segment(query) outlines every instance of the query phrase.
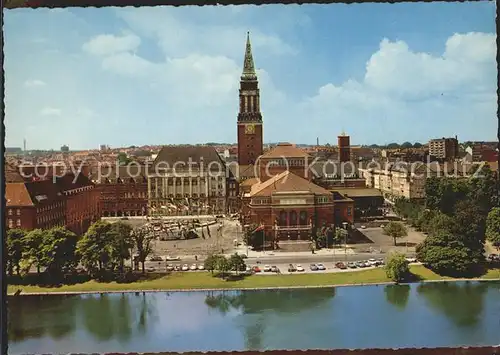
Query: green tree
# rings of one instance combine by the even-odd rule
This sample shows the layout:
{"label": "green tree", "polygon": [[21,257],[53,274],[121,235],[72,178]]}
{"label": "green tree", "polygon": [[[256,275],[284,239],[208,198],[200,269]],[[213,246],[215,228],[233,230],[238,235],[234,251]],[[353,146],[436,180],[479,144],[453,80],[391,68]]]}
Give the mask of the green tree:
{"label": "green tree", "polygon": [[405,142],[401,144],[401,148],[408,149],[408,148],[412,148],[413,146],[413,144],[409,142]]}
{"label": "green tree", "polygon": [[229,260],[230,268],[230,269],[235,271],[238,273],[245,270],[246,266],[245,262],[241,255],[239,255],[236,253],[232,255],[231,256]]}
{"label": "green tree", "polygon": [[406,259],[405,254],[394,252],[396,253],[391,253],[388,257],[386,261],[385,269],[387,277],[396,282],[400,282],[408,277],[410,273],[409,267],[409,263]]}
{"label": "green tree", "polygon": [[421,148],[422,146],[422,144],[418,142],[415,142],[413,145],[414,148]]}
{"label": "green tree", "polygon": [[481,260],[484,258],[484,250],[486,223],[487,215],[482,212],[480,207],[471,200],[457,201],[453,215],[453,222],[451,233],[460,238],[469,251],[474,254],[474,258]]}
{"label": "green tree", "polygon": [[218,255],[216,262],[216,270],[222,274],[220,275],[224,278],[227,273],[231,270],[231,265],[229,261],[226,257],[222,255]]}
{"label": "green tree", "polygon": [[264,244],[264,230],[256,231],[257,230],[259,226],[256,224],[251,224],[247,229],[244,235],[244,240],[245,244],[251,247],[255,250],[256,249],[261,249]]}
{"label": "green tree", "polygon": [[97,221],[92,225],[78,242],[77,247],[77,254],[80,256],[81,262],[91,275],[95,276],[96,273],[110,268],[110,264],[112,260],[114,235],[112,231],[112,226],[110,223],[103,221]]}
{"label": "green tree", "polygon": [[451,234],[443,232],[442,234],[430,235],[417,248],[417,258],[434,271],[442,275],[459,276],[465,276],[478,271],[478,268],[481,264],[481,256],[476,253],[472,253],[470,249],[465,244],[462,238]]}
{"label": "green tree", "polygon": [[217,255],[213,254],[211,254],[205,259],[204,264],[204,268],[208,271],[210,271],[213,275],[214,270],[216,270],[217,264]]}
{"label": "green tree", "polygon": [[131,251],[134,246],[134,241],[132,237],[132,228],[129,223],[118,222],[112,224],[110,230],[112,246],[111,251],[111,258],[113,261],[117,261],[120,271],[124,273],[124,260],[131,258]]}
{"label": "green tree", "polygon": [[153,245],[154,235],[147,230],[148,229],[141,227],[137,227],[132,232],[132,237],[134,241],[134,245],[137,251],[137,259],[141,264],[142,268],[142,272],[145,273],[145,263],[146,259],[151,253],[153,249]]}
{"label": "green tree", "polygon": [[8,229],[7,232],[6,248],[7,250],[7,270],[9,275],[12,276],[15,269],[18,276],[20,273],[20,264],[22,260],[25,247],[24,243],[25,231],[21,229]]}
{"label": "green tree", "polygon": [[56,227],[47,231],[46,241],[44,245],[45,262],[46,270],[49,274],[54,276],[59,275],[64,272],[72,271],[78,264],[78,257],[76,251],[76,249],[78,238],[75,233],[72,232],[63,227]]}
{"label": "green tree", "polygon": [[46,265],[45,261],[44,244],[47,240],[47,232],[41,229],[34,229],[26,234],[24,238],[25,242],[25,251],[23,254],[23,259],[26,259],[32,266],[32,264],[36,265],[37,269],[37,273],[40,274],[40,268]]}
{"label": "green tree", "polygon": [[385,225],[383,229],[384,233],[385,234],[393,238],[395,247],[397,244],[397,239],[407,236],[407,230],[405,226],[400,222],[396,222],[392,221]]}
{"label": "green tree", "polygon": [[453,218],[441,212],[438,211],[428,215],[429,218],[426,223],[426,231],[431,235],[438,234],[442,232],[449,232],[453,230],[453,226],[454,222]]}
{"label": "green tree", "polygon": [[344,242],[345,242],[347,236],[347,232],[345,229],[338,227],[335,229],[334,236],[334,245],[338,245],[343,243]]}
{"label": "green tree", "polygon": [[489,212],[486,223],[486,237],[498,250],[500,247],[500,207],[495,207]]}

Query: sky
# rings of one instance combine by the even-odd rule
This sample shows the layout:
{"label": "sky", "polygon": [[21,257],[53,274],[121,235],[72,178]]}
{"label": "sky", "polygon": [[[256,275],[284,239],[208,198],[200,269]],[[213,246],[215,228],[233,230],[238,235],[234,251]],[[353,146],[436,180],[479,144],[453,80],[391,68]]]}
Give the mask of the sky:
{"label": "sky", "polygon": [[249,30],[260,86],[265,142],[292,142],[300,144],[336,144],[337,136],[343,131],[350,135],[352,144],[386,144],[392,142],[425,142],[432,138],[457,135],[459,140],[496,140],[497,120],[495,2],[432,2],[426,3],[372,4],[335,4],[190,7],[27,9],[4,10],[6,147],[22,147],[25,138],[29,149],[58,149],[65,144],[72,149],[96,149],[101,143],[116,147],[162,144],[194,144],[210,142],[236,142],[239,80],[242,70],[246,36]]}

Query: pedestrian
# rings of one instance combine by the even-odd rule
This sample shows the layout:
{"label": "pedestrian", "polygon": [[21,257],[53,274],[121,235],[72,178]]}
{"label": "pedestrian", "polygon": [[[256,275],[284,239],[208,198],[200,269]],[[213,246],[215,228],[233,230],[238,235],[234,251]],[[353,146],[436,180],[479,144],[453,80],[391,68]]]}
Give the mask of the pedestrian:
{"label": "pedestrian", "polygon": [[197,255],[195,255],[195,261],[199,260],[198,259]]}

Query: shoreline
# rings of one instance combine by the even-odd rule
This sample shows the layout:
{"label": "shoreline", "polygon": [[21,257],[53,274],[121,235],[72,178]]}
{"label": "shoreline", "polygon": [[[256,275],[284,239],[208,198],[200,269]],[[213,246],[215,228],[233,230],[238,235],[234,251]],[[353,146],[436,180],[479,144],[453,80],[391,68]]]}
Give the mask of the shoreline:
{"label": "shoreline", "polygon": [[436,280],[426,280],[406,283],[386,282],[358,283],[351,283],[324,285],[283,286],[265,287],[246,287],[224,288],[200,288],[178,289],[155,289],[133,290],[118,290],[84,291],[64,291],[42,292],[22,292],[16,296],[15,293],[7,293],[7,296],[19,297],[20,296],[37,296],[60,295],[86,295],[140,293],[158,293],[162,292],[169,293],[204,292],[217,292],[240,291],[252,291],[275,290],[300,289],[332,288],[341,287],[370,286],[404,285],[446,282],[489,282],[500,281],[500,278],[469,278],[465,279],[453,278],[448,279]]}

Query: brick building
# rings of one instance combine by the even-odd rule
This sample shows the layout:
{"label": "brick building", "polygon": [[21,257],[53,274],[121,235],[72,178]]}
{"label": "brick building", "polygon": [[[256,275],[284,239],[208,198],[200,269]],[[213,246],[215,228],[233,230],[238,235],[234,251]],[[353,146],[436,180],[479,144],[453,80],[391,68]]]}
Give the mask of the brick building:
{"label": "brick building", "polygon": [[259,158],[257,164],[259,177],[261,182],[264,182],[269,179],[285,170],[289,171],[296,175],[308,180],[312,177],[308,168],[308,163],[312,160],[306,152],[290,143],[281,143],[276,146],[261,156]]}
{"label": "brick building", "polygon": [[429,155],[437,159],[448,160],[452,160],[456,159],[459,155],[459,148],[458,141],[457,137],[453,138],[443,138],[437,139],[433,139],[429,141]]}
{"label": "brick building", "polygon": [[99,207],[99,194],[95,189],[94,184],[82,174],[76,175],[70,174],[56,178],[48,177],[42,180],[26,181],[19,173],[17,168],[8,165],[6,169],[6,222],[7,228],[19,228],[27,230],[32,230],[37,228],[48,229],[54,227],[63,226],[78,234],[83,234],[91,224],[100,218]]}
{"label": "brick building", "polygon": [[350,137],[343,132],[342,133],[338,138],[338,158],[339,162],[347,162],[351,160],[350,143]]}
{"label": "brick building", "polygon": [[96,185],[96,188],[100,195],[100,212],[103,217],[140,216],[147,215],[148,200],[147,195],[147,169],[146,165],[130,164],[127,166],[103,166],[91,173],[91,178]]}
{"label": "brick building", "polygon": [[65,176],[56,178],[56,185],[65,198],[65,224],[68,229],[79,235],[85,234],[90,225],[100,219],[100,193],[92,182],[84,174],[73,175],[75,174],[66,174]]}
{"label": "brick building", "polygon": [[266,241],[272,241],[274,246],[278,243],[280,247],[291,243],[295,244],[301,242],[309,244],[314,227],[325,225],[333,225],[335,220],[333,197],[332,193],[289,171],[285,171],[265,181],[257,183],[251,187],[251,191],[243,196],[243,207],[242,212],[244,224],[256,224],[263,225]]}

